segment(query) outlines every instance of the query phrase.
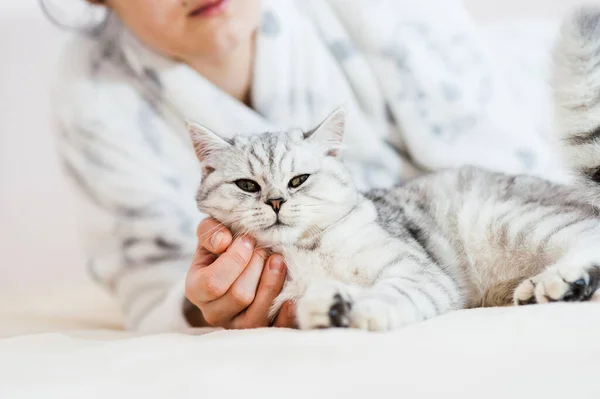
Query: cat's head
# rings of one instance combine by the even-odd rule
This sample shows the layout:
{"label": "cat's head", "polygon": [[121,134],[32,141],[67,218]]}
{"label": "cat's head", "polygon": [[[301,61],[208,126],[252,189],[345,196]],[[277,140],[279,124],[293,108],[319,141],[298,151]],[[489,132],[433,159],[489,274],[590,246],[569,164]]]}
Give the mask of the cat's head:
{"label": "cat's head", "polygon": [[194,123],[188,123],[188,127],[196,153],[202,165],[203,177],[197,196],[198,207],[201,211],[218,219],[235,233],[248,233],[264,243],[293,243],[316,234],[342,218],[356,204],[358,195],[349,174],[339,158],[345,126],[345,110],[338,109],[316,128],[310,132],[294,131],[279,133],[267,133],[251,136],[237,136],[227,141],[204,127]]}

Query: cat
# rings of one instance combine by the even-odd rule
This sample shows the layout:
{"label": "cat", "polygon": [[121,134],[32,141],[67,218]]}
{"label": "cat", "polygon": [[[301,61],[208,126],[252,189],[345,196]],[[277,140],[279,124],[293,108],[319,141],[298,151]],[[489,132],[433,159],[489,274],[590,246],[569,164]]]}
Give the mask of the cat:
{"label": "cat", "polygon": [[295,301],[299,329],[346,327],[378,331],[394,330],[457,309],[486,306],[538,304],[559,301],[588,301],[600,298],[600,182],[600,9],[584,9],[564,23],[555,58],[556,96],[562,145],[572,172],[579,178],[576,187],[557,185],[532,176],[511,176],[470,166],[437,172],[388,189],[378,189],[363,193],[357,191],[341,157],[346,112],[339,108],[311,132],[297,130],[224,139],[199,124],[188,123],[188,129],[204,172],[197,197],[199,210],[218,219],[235,234],[251,234],[259,244],[283,255],[288,268],[288,281],[270,309],[273,317],[285,301]]}

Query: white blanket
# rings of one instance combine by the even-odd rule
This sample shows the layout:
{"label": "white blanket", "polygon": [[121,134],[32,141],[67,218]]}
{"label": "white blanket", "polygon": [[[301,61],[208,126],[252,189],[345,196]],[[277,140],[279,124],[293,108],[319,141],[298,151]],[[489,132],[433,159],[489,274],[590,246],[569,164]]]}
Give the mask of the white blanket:
{"label": "white blanket", "polygon": [[[42,317],[53,315],[51,323],[44,326],[51,332],[10,337],[0,340],[0,398],[14,399],[29,398],[59,399],[104,398],[116,399],[146,398],[325,398],[363,399],[368,397],[489,399],[522,398],[595,398],[600,397],[598,378],[600,371],[600,307],[594,304],[569,304],[459,311],[394,333],[369,333],[347,330],[305,332],[271,329],[241,331],[201,330],[186,334],[141,335],[117,330],[106,298],[92,288],[85,296],[79,291],[57,297],[40,307],[32,297],[25,308],[12,300],[19,312],[8,314],[0,308],[0,331],[12,325],[14,333],[20,328],[32,328],[31,320],[23,321],[26,308],[37,314],[38,322],[34,331],[43,331]],[[69,315],[77,315],[79,325],[73,325]],[[94,310],[104,309],[100,314],[89,314]]]}

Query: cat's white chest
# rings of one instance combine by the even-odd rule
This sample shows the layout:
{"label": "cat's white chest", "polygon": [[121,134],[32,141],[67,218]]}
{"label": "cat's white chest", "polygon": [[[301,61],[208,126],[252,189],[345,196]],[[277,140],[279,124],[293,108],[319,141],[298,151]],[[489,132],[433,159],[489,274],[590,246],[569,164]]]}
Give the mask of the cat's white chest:
{"label": "cat's white chest", "polygon": [[288,269],[288,280],[281,296],[276,301],[278,305],[287,300],[295,300],[302,296],[308,285],[314,282],[326,280],[333,280],[356,286],[367,287],[372,285],[382,267],[387,263],[390,256],[386,252],[384,243],[389,239],[387,234],[374,222],[375,215],[374,210],[368,208],[356,213],[355,220],[349,220],[337,230],[330,230],[323,236],[319,245],[314,248],[310,249],[293,246],[281,246],[275,250],[283,255]]}
{"label": "cat's white chest", "polygon": [[290,280],[307,281],[312,281],[320,279],[327,279],[331,278],[349,283],[360,283],[361,275],[361,265],[357,264],[354,258],[355,253],[342,252],[334,253],[326,251],[308,251],[303,249],[293,248],[287,248],[282,251],[288,267],[290,276]]}
{"label": "cat's white chest", "polygon": [[294,300],[299,298],[305,291],[308,284],[315,281],[334,280],[352,284],[364,285],[367,283],[362,272],[365,268],[352,262],[352,254],[336,253],[328,253],[324,251],[313,250],[309,250],[293,247],[280,249],[286,261],[288,273],[288,279],[283,294],[286,300]]}

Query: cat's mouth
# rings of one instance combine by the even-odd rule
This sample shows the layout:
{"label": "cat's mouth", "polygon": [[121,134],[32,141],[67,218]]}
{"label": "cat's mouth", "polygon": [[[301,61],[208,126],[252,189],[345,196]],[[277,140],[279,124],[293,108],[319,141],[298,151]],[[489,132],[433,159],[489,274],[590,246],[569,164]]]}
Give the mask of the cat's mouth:
{"label": "cat's mouth", "polygon": [[277,229],[285,227],[290,227],[289,225],[283,222],[282,222],[278,217],[277,220],[270,226],[265,229],[268,230]]}

